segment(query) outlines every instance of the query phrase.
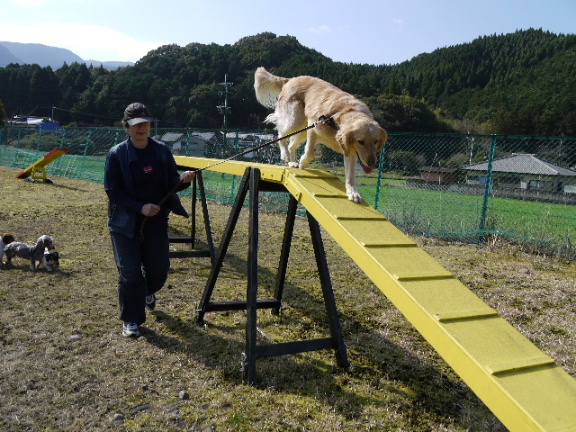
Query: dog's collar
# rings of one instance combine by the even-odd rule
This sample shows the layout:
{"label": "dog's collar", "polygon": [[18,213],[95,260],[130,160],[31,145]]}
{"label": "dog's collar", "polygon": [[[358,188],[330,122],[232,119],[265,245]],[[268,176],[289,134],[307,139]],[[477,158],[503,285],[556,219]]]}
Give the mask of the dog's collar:
{"label": "dog's collar", "polygon": [[336,123],[333,117],[333,116],[328,117],[324,115],[322,115],[321,117],[320,115],[319,121],[337,130],[339,130],[339,126]]}

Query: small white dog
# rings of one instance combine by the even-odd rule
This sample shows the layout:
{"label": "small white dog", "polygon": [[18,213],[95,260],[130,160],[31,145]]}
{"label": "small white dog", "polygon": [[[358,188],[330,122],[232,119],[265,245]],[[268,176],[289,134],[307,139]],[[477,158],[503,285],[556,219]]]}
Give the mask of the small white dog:
{"label": "small white dog", "polygon": [[33,246],[20,242],[13,241],[4,248],[4,253],[7,259],[6,264],[11,264],[12,258],[17,257],[30,260],[32,270],[36,271],[39,265],[43,263],[45,251],[55,249],[53,238],[47,235],[42,235],[34,246]]}

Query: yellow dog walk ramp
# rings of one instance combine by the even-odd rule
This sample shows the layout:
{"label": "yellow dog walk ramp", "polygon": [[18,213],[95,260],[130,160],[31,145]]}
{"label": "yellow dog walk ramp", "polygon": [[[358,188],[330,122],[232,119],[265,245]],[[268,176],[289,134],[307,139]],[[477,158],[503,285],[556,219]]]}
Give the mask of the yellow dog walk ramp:
{"label": "yellow dog walk ramp", "polygon": [[258,167],[265,181],[282,183],[393,303],[509,430],[521,432],[536,431],[563,432],[576,431],[576,381],[547,355],[540,350],[465,286],[453,275],[397,228],[375,209],[365,203],[357,204],[348,200],[343,183],[339,178],[325,171],[292,169],[273,165],[229,162],[210,168],[218,160],[184,157],[176,157],[179,167],[205,168],[224,173],[242,175],[248,166]]}
{"label": "yellow dog walk ramp", "polygon": [[55,148],[44,156],[40,158],[35,162],[24,170],[19,173],[16,177],[19,178],[29,178],[41,180],[46,183],[51,183],[51,181],[47,178],[46,167],[48,165],[69,151],[64,148]]}

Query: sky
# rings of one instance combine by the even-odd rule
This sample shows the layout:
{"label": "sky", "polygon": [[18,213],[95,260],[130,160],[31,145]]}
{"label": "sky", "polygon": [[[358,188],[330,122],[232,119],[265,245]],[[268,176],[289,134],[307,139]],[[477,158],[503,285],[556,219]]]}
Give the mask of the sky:
{"label": "sky", "polygon": [[294,36],[302,45],[315,50],[335,61],[358,64],[389,65],[396,64],[439,48],[470,42],[480,36],[511,33],[521,29],[538,28],[556,33],[576,34],[576,0],[294,0],[168,0],[164,2],[156,0],[2,0],[0,15],[0,41],[35,43],[69,49],[85,60],[136,62],[153,49],[169,44],[184,46],[190,43],[231,45],[244,37],[269,32],[282,36]]}

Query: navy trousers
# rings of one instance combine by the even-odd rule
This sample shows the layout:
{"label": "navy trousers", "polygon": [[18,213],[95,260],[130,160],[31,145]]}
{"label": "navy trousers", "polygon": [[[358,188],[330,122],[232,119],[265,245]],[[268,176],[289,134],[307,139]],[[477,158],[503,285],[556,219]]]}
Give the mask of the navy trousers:
{"label": "navy trousers", "polygon": [[120,317],[121,321],[134,323],[141,325],[146,321],[145,302],[146,296],[158,292],[166,282],[170,265],[169,255],[168,222],[167,218],[149,218],[145,224],[143,237],[140,236],[140,224],[137,224],[136,234],[133,238],[117,233],[111,233],[115,259],[119,274],[118,293],[119,297]]}

